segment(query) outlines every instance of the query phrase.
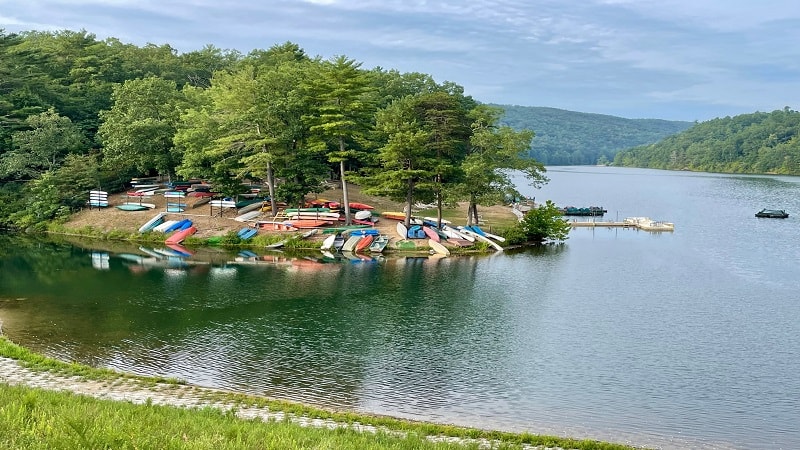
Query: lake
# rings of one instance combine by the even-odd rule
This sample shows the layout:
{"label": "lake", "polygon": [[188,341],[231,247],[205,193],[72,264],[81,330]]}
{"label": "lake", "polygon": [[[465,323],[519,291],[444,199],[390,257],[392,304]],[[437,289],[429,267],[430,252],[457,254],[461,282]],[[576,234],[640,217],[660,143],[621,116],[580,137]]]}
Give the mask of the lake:
{"label": "lake", "polygon": [[[640,215],[675,223],[675,231],[656,233],[608,227],[575,228],[566,243],[493,255],[443,258],[399,257],[353,260],[269,253],[255,265],[233,252],[200,248],[189,258],[150,255],[155,249],[106,242],[90,243],[0,235],[0,316],[5,334],[20,344],[55,357],[142,374],[178,377],[191,383],[305,402],[314,405],[477,427],[598,439],[659,448],[746,449],[800,448],[800,293],[800,177],[727,175],[602,167],[549,167],[550,182],[541,189],[520,188],[538,202],[549,198],[561,206],[602,206],[609,211],[600,221]],[[757,219],[753,214],[763,208],[787,209],[789,219]]]}

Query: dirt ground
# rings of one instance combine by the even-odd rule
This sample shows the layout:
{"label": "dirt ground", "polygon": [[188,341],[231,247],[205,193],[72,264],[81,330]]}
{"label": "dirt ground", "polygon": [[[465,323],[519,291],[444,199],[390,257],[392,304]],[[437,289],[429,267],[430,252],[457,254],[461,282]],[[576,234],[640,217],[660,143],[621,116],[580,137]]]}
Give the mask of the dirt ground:
{"label": "dirt ground", "polygon": [[[154,209],[142,211],[123,211],[114,206],[128,202],[138,202],[138,198],[128,197],[123,193],[109,196],[109,207],[105,208],[84,209],[74,215],[65,225],[68,228],[78,229],[90,226],[106,232],[116,230],[133,233],[156,214],[165,211],[166,199],[159,194],[143,198],[142,202],[156,204]],[[224,235],[231,231],[237,231],[247,224],[232,219],[237,216],[236,210],[213,208],[207,203],[194,207],[199,198],[186,196],[185,201],[187,207],[183,213],[168,213],[164,220],[179,220],[188,218],[193,221],[198,230],[194,237],[203,238]],[[509,206],[500,205],[489,207],[479,207],[482,221],[481,225],[485,227],[505,227],[517,220]],[[349,201],[370,204],[377,211],[403,211],[404,204],[383,198],[363,195],[357,185],[349,185],[348,193]],[[447,214],[455,224],[465,224],[467,205],[461,204],[456,208],[448,209]],[[332,189],[322,193],[308,196],[306,200],[322,199],[342,202],[342,189]],[[395,228],[398,221],[382,218],[375,225],[382,233],[391,236],[396,236]],[[269,220],[274,216],[266,211],[256,220]],[[418,214],[435,216],[435,210],[423,210]],[[318,239],[324,238],[319,234]]]}

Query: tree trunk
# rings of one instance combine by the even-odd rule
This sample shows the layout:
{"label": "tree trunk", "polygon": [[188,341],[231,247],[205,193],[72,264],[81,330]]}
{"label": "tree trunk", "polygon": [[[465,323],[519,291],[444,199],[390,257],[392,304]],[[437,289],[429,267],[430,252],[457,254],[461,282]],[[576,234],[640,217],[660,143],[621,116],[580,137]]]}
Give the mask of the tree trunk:
{"label": "tree trunk", "polygon": [[410,226],[411,214],[413,198],[414,181],[409,179],[408,183],[408,187],[406,199],[406,203],[404,224],[408,230]]}
{"label": "tree trunk", "polygon": [[351,219],[349,203],[349,199],[347,185],[345,178],[345,163],[343,159],[340,163],[340,173],[342,189],[344,207],[345,215],[345,224],[349,226],[351,223]]}
{"label": "tree trunk", "polygon": [[267,182],[270,199],[271,212],[274,216],[277,212],[277,203],[275,199],[275,185],[274,181],[273,170],[271,162],[267,162]]}
{"label": "tree trunk", "polygon": [[474,225],[478,225],[478,221],[477,206],[474,195],[470,195],[469,205],[467,211],[467,221],[466,225],[469,226]]}
{"label": "tree trunk", "polygon": [[441,193],[437,193],[437,228],[441,229],[442,225],[442,218],[443,202]]}

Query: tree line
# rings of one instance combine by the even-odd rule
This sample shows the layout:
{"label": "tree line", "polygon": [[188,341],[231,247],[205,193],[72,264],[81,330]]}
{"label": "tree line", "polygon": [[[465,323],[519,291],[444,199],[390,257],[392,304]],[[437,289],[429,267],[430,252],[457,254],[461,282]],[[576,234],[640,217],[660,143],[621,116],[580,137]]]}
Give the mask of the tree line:
{"label": "tree line", "polygon": [[0,225],[23,228],[66,217],[85,204],[88,189],[122,191],[133,176],[163,175],[183,179],[199,178],[210,181],[224,196],[241,193],[245,181],[264,180],[275,211],[277,201],[299,206],[307,194],[321,191],[324,181],[334,178],[342,185],[346,218],[349,223],[348,182],[357,182],[367,193],[406,202],[436,203],[440,208],[458,201],[469,201],[469,221],[478,219],[477,206],[499,203],[509,195],[518,195],[505,170],[522,170],[534,186],[546,181],[543,165],[523,156],[535,134],[529,130],[516,130],[500,123],[502,109],[477,102],[453,82],[438,83],[428,74],[362,68],[360,63],[345,56],[312,57],[291,41],[245,54],[212,46],[181,54],[169,45],[134,46],[113,38],[100,40],[85,31],[4,33],[0,32]]}
{"label": "tree line", "polygon": [[608,115],[587,113],[544,107],[497,105],[505,111],[501,123],[517,129],[531,129],[536,131],[536,137],[527,153],[529,157],[547,165],[590,165],[611,163],[619,150],[655,143],[667,137],[683,131],[694,125],[692,122],[655,119],[630,119]]}
{"label": "tree line", "polygon": [[800,113],[787,107],[770,113],[762,112],[715,119],[698,124],[679,134],[669,137],[658,143],[620,151],[614,159],[614,165],[663,169],[729,173],[770,173],[792,175],[800,175]]}

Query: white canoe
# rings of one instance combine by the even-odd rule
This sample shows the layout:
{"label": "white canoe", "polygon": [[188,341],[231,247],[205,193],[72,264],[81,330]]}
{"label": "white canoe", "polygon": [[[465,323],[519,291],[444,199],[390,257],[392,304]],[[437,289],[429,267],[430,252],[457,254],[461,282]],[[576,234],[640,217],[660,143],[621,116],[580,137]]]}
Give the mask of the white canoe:
{"label": "white canoe", "polygon": [[438,254],[445,255],[443,256],[448,256],[450,255],[450,251],[443,245],[439,242],[437,242],[432,239],[428,239],[428,243],[431,248],[432,249]]}
{"label": "white canoe", "polygon": [[402,239],[407,239],[408,237],[408,230],[403,222],[398,222],[398,223],[396,227],[398,235],[400,235]]}
{"label": "white canoe", "polygon": [[442,226],[442,231],[448,238],[455,239],[462,239],[467,240],[474,243],[475,239],[473,236],[466,235],[451,227],[446,225]]}
{"label": "white canoe", "polygon": [[247,212],[238,216],[233,219],[240,222],[243,222],[251,220],[261,215],[262,214],[260,210],[255,210],[257,211],[253,211]]}
{"label": "white canoe", "polygon": [[333,246],[337,236],[335,233],[330,235],[324,239],[320,249],[324,251],[329,250],[334,247]]}
{"label": "white canoe", "polygon": [[478,231],[479,230],[478,234],[482,234],[486,237],[493,239],[500,242],[505,242],[505,238],[501,236],[497,235],[487,232],[479,227],[477,226],[473,226],[474,229],[475,227]]}
{"label": "white canoe", "polygon": [[341,249],[343,252],[348,251],[352,252],[355,248],[356,244],[360,241],[363,236],[359,235],[353,235],[355,236],[350,236],[345,242]]}
{"label": "white canoe", "polygon": [[362,210],[364,211],[357,211],[354,216],[356,220],[366,220],[372,217],[372,212],[367,210]]}
{"label": "white canoe", "polygon": [[464,228],[463,227],[459,227],[458,231],[467,236],[473,236],[477,240],[487,243],[498,251],[503,251],[503,247],[494,241],[486,237]]}
{"label": "white canoe", "polygon": [[163,233],[167,229],[178,222],[178,220],[168,220],[157,226],[153,228],[153,231],[161,232]]}
{"label": "white canoe", "polygon": [[334,220],[338,220],[340,214],[336,212],[317,212],[295,211],[286,212],[286,216],[292,219],[301,219],[299,220],[308,219],[321,219],[326,220],[330,219]]}
{"label": "white canoe", "polygon": [[161,212],[148,221],[139,228],[139,233],[143,233],[150,230],[162,222],[164,217],[166,213]]}

